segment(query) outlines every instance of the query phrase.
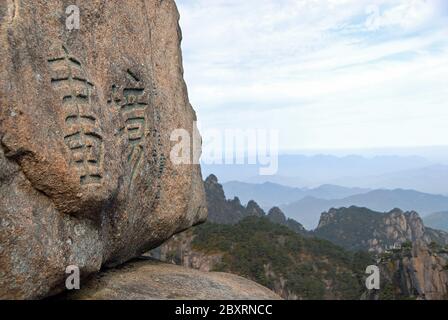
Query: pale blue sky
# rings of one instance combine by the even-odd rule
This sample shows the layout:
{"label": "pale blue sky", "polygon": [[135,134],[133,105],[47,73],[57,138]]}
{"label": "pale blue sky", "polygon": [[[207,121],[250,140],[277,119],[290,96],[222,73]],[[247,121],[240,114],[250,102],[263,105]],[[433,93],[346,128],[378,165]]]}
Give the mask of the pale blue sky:
{"label": "pale blue sky", "polygon": [[207,128],[271,128],[280,130],[280,146],[282,150],[302,149],[403,147],[437,145],[448,145],[448,0],[391,0],[387,1],[327,0],[177,0],[181,18],[185,74],[191,101],[197,111],[200,125]]}

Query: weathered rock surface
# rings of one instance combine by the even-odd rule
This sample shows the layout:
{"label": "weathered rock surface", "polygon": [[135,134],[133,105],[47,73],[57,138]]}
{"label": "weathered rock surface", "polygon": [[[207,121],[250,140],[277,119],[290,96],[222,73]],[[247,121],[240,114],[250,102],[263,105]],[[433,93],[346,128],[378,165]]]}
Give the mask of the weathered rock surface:
{"label": "weathered rock surface", "polygon": [[65,298],[77,300],[109,300],[113,299],[124,300],[130,299],[135,300],[169,299],[184,300],[182,299],[195,300],[277,300],[281,298],[268,289],[247,279],[232,274],[212,272],[203,272],[174,265],[167,264],[154,260],[146,260],[140,259],[128,263],[124,266],[98,274],[79,290],[68,294]]}
{"label": "weathered rock surface", "polygon": [[375,294],[370,298],[381,299],[395,299],[412,298],[416,299],[437,300],[448,299],[448,251],[439,246],[433,245],[429,248],[423,241],[416,241],[409,247],[402,248],[381,257],[379,265],[380,266],[382,283],[380,292]]}
{"label": "weathered rock surface", "polygon": [[151,257],[157,260],[183,266],[187,268],[196,269],[205,272],[210,272],[223,262],[223,254],[220,252],[204,252],[200,250],[195,250],[192,245],[195,236],[194,228],[193,228],[174,236],[159,247],[148,252],[143,256]]}
{"label": "weathered rock surface", "polygon": [[72,2],[60,0],[0,0],[0,298],[40,298],[64,290],[65,268],[70,265],[78,265],[83,276],[99,270],[101,266],[115,266],[157,246],[172,235],[204,220],[207,216],[199,165],[174,165],[170,160],[170,151],[174,143],[170,139],[171,130],[185,128],[196,142],[201,138],[195,132],[195,114],[189,102],[183,76],[177,9],[173,0],[122,1],[116,0],[103,1],[95,0],[78,2],[81,14],[80,30],[67,31],[65,10]]}

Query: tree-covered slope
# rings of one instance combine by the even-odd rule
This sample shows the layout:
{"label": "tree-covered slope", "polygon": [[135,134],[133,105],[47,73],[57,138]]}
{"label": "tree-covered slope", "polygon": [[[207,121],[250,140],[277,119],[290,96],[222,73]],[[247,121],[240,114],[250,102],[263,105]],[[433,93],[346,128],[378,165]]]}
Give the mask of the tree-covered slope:
{"label": "tree-covered slope", "polygon": [[249,217],[233,225],[227,225],[207,223],[194,229],[191,244],[191,250],[202,255],[221,256],[212,266],[211,270],[234,273],[253,280],[270,288],[284,297],[292,299],[359,299],[364,289],[364,276],[365,266],[372,263],[371,257],[365,253],[351,253],[325,240],[309,237],[305,237],[284,226],[270,222],[267,218]]}

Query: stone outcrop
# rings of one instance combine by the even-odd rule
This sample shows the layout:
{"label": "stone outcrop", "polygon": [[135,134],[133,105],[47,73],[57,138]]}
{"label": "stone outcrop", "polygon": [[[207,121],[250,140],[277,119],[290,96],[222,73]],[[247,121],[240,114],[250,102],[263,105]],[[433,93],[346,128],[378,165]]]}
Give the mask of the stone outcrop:
{"label": "stone outcrop", "polygon": [[203,272],[174,265],[167,264],[154,260],[146,260],[140,259],[126,264],[125,266],[100,273],[84,285],[79,291],[75,291],[61,298],[77,300],[129,300],[149,300],[172,299],[181,300],[185,299],[192,300],[279,300],[280,297],[268,289],[247,279],[232,274],[212,272]]}
{"label": "stone outcrop", "polygon": [[282,211],[277,207],[272,207],[274,208],[270,209],[267,215],[268,218],[271,222],[279,224],[285,224],[287,220],[286,217]]}
{"label": "stone outcrop", "polygon": [[195,237],[194,228],[193,228],[174,236],[168,241],[159,247],[148,252],[143,256],[154,258],[154,259],[169,263],[183,266],[187,268],[196,269],[205,272],[213,271],[222,261],[223,255],[219,252],[203,252],[199,250],[195,250],[192,245],[192,243]]}
{"label": "stone outcrop", "polygon": [[381,292],[373,294],[373,298],[378,299],[394,299],[411,298],[423,300],[437,300],[448,299],[448,251],[434,244],[429,247],[424,243],[420,241],[417,241],[410,245],[381,256],[379,265],[382,284],[381,285]]}
{"label": "stone outcrop", "polygon": [[218,183],[218,179],[215,175],[211,175],[205,180],[204,184],[206,196],[209,215],[208,216],[208,221],[215,223],[226,224],[232,224],[236,223],[242,219],[246,216],[246,209],[241,203],[239,199],[235,197],[233,200],[227,200],[223,189],[222,185]]}
{"label": "stone outcrop", "polygon": [[350,208],[332,209],[322,215],[319,225],[314,234],[334,242],[352,250],[368,250],[376,257],[378,266],[380,267],[381,289],[368,292],[363,298],[370,299],[426,299],[431,300],[448,299],[448,258],[447,233],[425,227],[422,220],[416,212],[405,212],[395,209],[387,213],[375,212],[365,208],[351,207]]}
{"label": "stone outcrop", "polygon": [[250,200],[247,204],[246,209],[246,213],[248,216],[252,216],[261,217],[265,216],[265,212],[264,211],[258,204],[258,203],[253,200]]}
{"label": "stone outcrop", "polygon": [[238,197],[231,199],[227,199],[222,186],[218,181],[218,178],[212,174],[205,180],[204,185],[206,196],[206,200],[208,211],[208,221],[213,223],[222,224],[235,224],[245,218],[254,216],[257,217],[266,217],[273,223],[284,225],[298,233],[307,234],[307,232],[303,225],[291,218],[287,218],[283,212],[277,207],[272,208],[266,215],[265,211],[258,205],[258,203],[252,200],[248,201],[247,206],[242,205]]}
{"label": "stone outcrop", "polygon": [[304,228],[302,224],[301,224],[295,220],[290,218],[287,218],[280,208],[276,207],[274,207],[268,211],[267,218],[272,222],[278,224],[283,225],[296,232],[305,235],[309,232]]}
{"label": "stone outcrop", "polygon": [[315,235],[326,239],[351,250],[367,250],[374,253],[381,253],[407,242],[421,241],[428,245],[432,242],[436,242],[442,245],[448,245],[448,233],[441,231],[425,227],[421,218],[415,211],[404,212],[398,208],[386,213],[376,212],[368,209],[353,206],[348,208],[331,209],[327,212],[322,213],[319,225],[314,232]]}
{"label": "stone outcrop", "polygon": [[78,2],[80,11],[80,29],[68,31],[66,27],[66,9],[71,3],[62,0],[0,1],[0,298],[41,298],[64,290],[66,266],[77,265],[84,276],[97,272],[103,266],[109,267],[118,265],[157,246],[174,234],[205,220],[206,212],[202,180],[199,165],[175,165],[169,160],[173,144],[169,137],[174,129],[185,129],[196,143],[191,153],[197,158],[200,140],[195,127],[196,115],[189,102],[184,81],[180,48],[181,34],[178,23],[179,16],[173,0],[122,1],[116,0],[101,1],[97,0]]}

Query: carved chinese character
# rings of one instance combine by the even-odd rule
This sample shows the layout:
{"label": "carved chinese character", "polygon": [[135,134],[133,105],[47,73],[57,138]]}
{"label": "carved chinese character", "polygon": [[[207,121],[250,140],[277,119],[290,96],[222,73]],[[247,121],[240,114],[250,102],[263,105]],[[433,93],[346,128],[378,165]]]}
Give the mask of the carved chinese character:
{"label": "carved chinese character", "polygon": [[62,51],[52,58],[48,59],[52,73],[51,82],[55,90],[60,94],[62,111],[65,118],[64,139],[67,146],[70,151],[72,165],[76,169],[80,179],[80,183],[84,185],[100,183],[102,178],[102,170],[101,166],[103,150],[103,139],[98,120],[93,110],[92,98],[92,94],[95,89],[93,83],[89,81],[80,61],[69,53],[66,47],[62,46]]}
{"label": "carved chinese character", "polygon": [[121,125],[118,132],[126,137],[128,144],[128,160],[131,164],[132,171],[131,174],[131,183],[137,173],[138,167],[142,161],[144,148],[144,138],[147,128],[146,109],[149,103],[147,94],[143,85],[139,78],[129,70],[127,70],[127,86],[122,86],[112,85],[108,104],[119,109],[121,121]]}

